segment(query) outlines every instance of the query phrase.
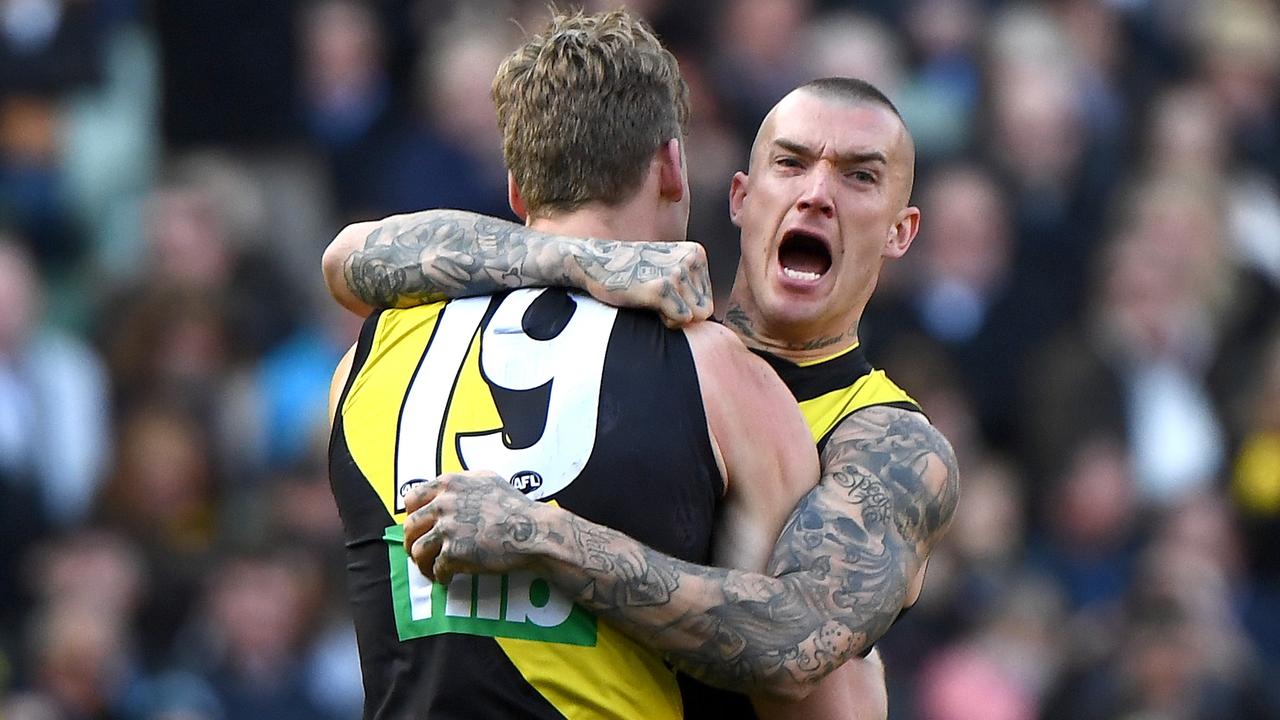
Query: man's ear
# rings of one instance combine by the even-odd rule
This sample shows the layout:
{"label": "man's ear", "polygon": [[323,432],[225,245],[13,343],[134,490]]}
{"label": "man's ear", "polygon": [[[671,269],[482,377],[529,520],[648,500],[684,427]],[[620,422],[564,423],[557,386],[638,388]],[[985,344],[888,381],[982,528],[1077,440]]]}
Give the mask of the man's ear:
{"label": "man's ear", "polygon": [[729,212],[731,220],[735,226],[741,227],[741,219],[746,196],[748,191],[749,175],[739,170],[732,176],[729,200]]}
{"label": "man's ear", "polygon": [[687,191],[686,183],[687,179],[684,167],[684,157],[679,139],[672,138],[659,148],[658,152],[659,170],[659,188],[661,196],[670,202],[677,203],[681,201]]}
{"label": "man's ear", "polygon": [[882,253],[884,257],[894,259],[902,257],[907,251],[919,230],[920,216],[920,210],[913,206],[905,207],[900,213],[897,220],[891,229]]}
{"label": "man's ear", "polygon": [[513,173],[508,171],[508,199],[509,205],[514,214],[523,221],[527,221],[527,211],[525,204],[515,180]]}

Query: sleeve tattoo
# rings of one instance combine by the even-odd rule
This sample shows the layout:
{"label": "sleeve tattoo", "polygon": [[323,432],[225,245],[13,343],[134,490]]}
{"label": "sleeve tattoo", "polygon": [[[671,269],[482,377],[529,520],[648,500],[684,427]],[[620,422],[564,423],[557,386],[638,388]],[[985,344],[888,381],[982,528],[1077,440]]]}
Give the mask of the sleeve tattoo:
{"label": "sleeve tattoo", "polygon": [[344,263],[344,275],[348,286],[357,297],[373,307],[407,307],[457,297],[490,293],[518,285],[513,269],[521,268],[530,261],[530,237],[541,239],[541,235],[515,224],[465,212],[442,210],[386,218],[370,233],[363,248],[352,253]]}
{"label": "sleeve tattoo", "polygon": [[819,485],[801,500],[775,546],[768,576],[690,564],[662,555],[618,533],[567,514],[546,537],[553,581],[576,594],[579,601],[639,640],[663,651],[678,668],[718,687],[800,697],[850,657],[865,650],[886,631],[903,606],[910,582],[951,520],[958,502],[958,469],[950,445],[921,415],[891,407],[872,407],[844,419],[823,451],[823,475]]}
{"label": "sleeve tattoo", "polygon": [[[447,299],[485,294],[522,287],[556,286],[592,290],[594,286],[611,293],[662,277],[667,270],[681,262],[677,247],[669,243],[637,243],[565,237],[546,233],[507,221],[459,210],[432,210],[384,219],[368,236],[363,248],[352,253],[343,264],[344,279],[354,295],[373,308],[408,307]],[[710,286],[701,290],[704,298],[710,298]]]}

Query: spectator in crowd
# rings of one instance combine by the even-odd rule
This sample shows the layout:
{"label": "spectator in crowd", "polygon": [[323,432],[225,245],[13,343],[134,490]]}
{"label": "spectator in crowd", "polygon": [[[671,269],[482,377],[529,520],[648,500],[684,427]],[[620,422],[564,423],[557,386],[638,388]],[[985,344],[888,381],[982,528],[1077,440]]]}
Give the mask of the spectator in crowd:
{"label": "spectator in crowd", "polygon": [[84,521],[108,461],[111,439],[108,423],[108,381],[102,362],[95,351],[77,336],[41,325],[44,291],[33,257],[21,243],[0,234],[0,342],[0,475],[7,483],[23,484],[39,498],[39,514],[60,527]]}
{"label": "spectator in crowd", "polygon": [[[1020,365],[1032,347],[1042,319],[1022,304],[1014,283],[1015,264],[1012,219],[999,185],[980,164],[959,163],[936,169],[921,188],[921,202],[931,210],[932,223],[922,229],[918,251],[896,289],[874,307],[872,331],[878,336],[868,343],[890,345],[896,337],[919,333],[935,344],[929,351],[944,354],[962,375],[961,385],[970,390],[985,437],[1004,442],[1012,431]],[[992,354],[991,347],[1000,347],[1003,352]]]}
{"label": "spectator in crowd", "polygon": [[191,412],[178,405],[164,405],[157,402],[132,408],[121,420],[119,452],[116,467],[100,498],[99,509],[102,522],[136,543],[145,559],[148,588],[141,614],[148,619],[136,631],[141,650],[150,657],[165,657],[177,631],[187,619],[203,577],[215,561],[213,554],[220,530],[220,490],[207,433]]}
{"label": "spectator in crowd", "polygon": [[191,659],[209,679],[230,718],[278,718],[282,720],[326,720],[328,716],[311,694],[304,674],[308,635],[315,629],[316,612],[325,597],[318,582],[318,569],[312,558],[277,551],[269,553],[240,553],[224,560],[211,572],[211,581],[202,602],[206,610],[194,627],[199,655]]}
{"label": "spectator in crowd", "polygon": [[905,87],[902,107],[915,136],[921,153],[929,158],[950,158],[973,146],[974,122],[980,109],[983,78],[978,56],[980,40],[982,3],[977,0],[913,0],[907,7],[902,27],[916,61],[914,71]]}
{"label": "spectator in crowd", "polygon": [[812,0],[727,0],[716,24],[719,33],[712,67],[739,137],[746,143],[750,143],[766,113],[779,98],[808,79],[803,57],[793,39],[802,35],[805,20],[811,11]]}
{"label": "spectator in crowd", "polygon": [[308,5],[301,13],[302,110],[309,136],[327,162],[336,204],[342,216],[358,216],[380,208],[380,200],[370,192],[371,161],[396,125],[397,107],[387,63],[387,43],[380,19],[371,5],[351,0],[328,0]]}
{"label": "spectator in crowd", "polygon": [[408,99],[410,117],[376,155],[362,180],[372,185],[366,190],[378,214],[407,212],[426,207],[480,207],[495,215],[509,216],[506,199],[505,180],[495,118],[489,96],[489,85],[507,46],[511,25],[494,23],[492,18],[469,17],[472,21],[434,28],[431,42],[423,46]]}
{"label": "spectator in crowd", "polygon": [[1141,508],[1124,445],[1113,436],[1097,435],[1083,440],[1066,456],[1062,475],[1044,497],[1044,534],[1036,544],[1031,561],[1059,584],[1072,611],[1089,610],[1094,611],[1118,600],[1129,587],[1140,546]]}

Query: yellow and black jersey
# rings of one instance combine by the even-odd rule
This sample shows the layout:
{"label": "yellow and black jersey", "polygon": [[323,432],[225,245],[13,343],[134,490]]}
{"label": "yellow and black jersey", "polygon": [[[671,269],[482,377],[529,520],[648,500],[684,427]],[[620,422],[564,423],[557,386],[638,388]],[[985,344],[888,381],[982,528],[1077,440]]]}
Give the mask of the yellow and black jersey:
{"label": "yellow and black jersey", "polygon": [[715,509],[724,488],[711,445],[691,350],[683,332],[665,329],[655,315],[615,309],[565,290],[519,291],[375,314],[364,326],[335,419],[330,448],[330,478],[345,529],[349,585],[364,678],[366,718],[681,718],[682,701],[675,675],[656,654],[627,639],[532,573],[458,576],[446,586],[430,582],[403,551],[404,490],[411,481],[462,469],[493,469],[535,500],[554,502],[583,517],[621,531],[661,551],[692,562],[707,563]]}
{"label": "yellow and black jersey", "polygon": [[854,412],[874,406],[890,406],[921,413],[919,405],[881,370],[873,368],[867,360],[860,344],[856,344],[849,349],[820,360],[803,363],[796,363],[766,352],[755,350],[775,371],[784,382],[798,403],[821,454],[832,432],[839,423]]}
{"label": "yellow and black jersey", "polygon": [[[870,366],[860,345],[855,345],[848,349],[817,361],[797,363],[760,350],[753,351],[768,362],[784,382],[798,403],[821,454],[833,431],[846,417],[860,410],[875,406],[890,406],[916,412],[922,412],[918,404],[881,371]],[[686,717],[691,719],[718,718],[750,719],[756,716],[746,696],[710,687],[682,675],[681,682],[686,708]]]}

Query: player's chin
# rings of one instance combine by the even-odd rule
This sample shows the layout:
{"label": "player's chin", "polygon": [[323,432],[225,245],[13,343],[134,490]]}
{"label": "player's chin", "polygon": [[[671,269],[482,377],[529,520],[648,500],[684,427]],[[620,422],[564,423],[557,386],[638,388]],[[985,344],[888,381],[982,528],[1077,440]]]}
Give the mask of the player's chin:
{"label": "player's chin", "polygon": [[827,294],[810,292],[797,293],[787,292],[776,292],[764,310],[768,316],[769,324],[775,327],[794,328],[800,329],[810,327],[822,319],[827,303]]}

